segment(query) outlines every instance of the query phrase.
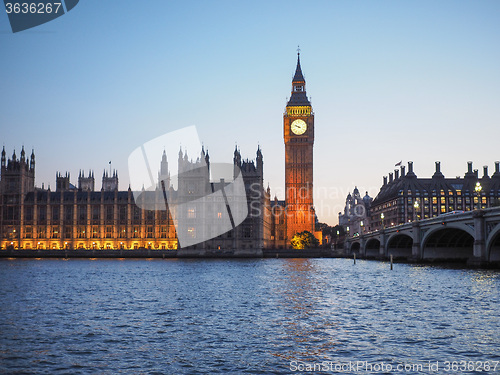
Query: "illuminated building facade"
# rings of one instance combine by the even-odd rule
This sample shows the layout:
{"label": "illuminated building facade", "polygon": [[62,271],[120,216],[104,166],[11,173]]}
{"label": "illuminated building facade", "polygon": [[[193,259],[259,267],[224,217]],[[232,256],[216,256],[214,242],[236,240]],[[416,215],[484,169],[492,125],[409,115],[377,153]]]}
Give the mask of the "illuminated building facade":
{"label": "illuminated building facade", "polygon": [[[95,191],[95,179],[92,171],[86,176],[80,171],[77,188],[71,184],[69,174],[56,173],[56,191],[35,187],[35,156],[33,151],[28,161],[23,148],[19,160],[14,153],[8,161],[3,148],[1,160],[0,201],[0,218],[1,248],[44,249],[131,249],[138,248],[161,249],[176,249],[178,245],[174,221],[169,210],[165,210],[165,202],[159,185],[156,191],[146,192],[155,195],[157,206],[163,209],[151,210],[141,209],[135,204],[134,195],[130,188],[126,191],[118,191],[118,175],[116,171],[103,173],[101,191]],[[269,246],[270,230],[269,190],[263,190],[263,157],[259,147],[255,161],[242,161],[239,150],[235,150],[234,163],[241,171],[245,185],[249,215],[239,226],[219,236],[193,246],[202,250],[257,249]],[[172,195],[180,200],[188,195],[193,198],[191,188],[201,186],[192,173],[187,180],[178,179],[178,190]],[[168,162],[164,153],[158,179],[164,181],[169,189],[173,190],[168,172]],[[198,160],[189,160],[187,155],[179,152],[179,171],[195,167]],[[189,223],[189,210],[179,215]],[[209,155],[202,150],[202,157],[209,163]],[[218,225],[216,218],[206,226]]]}
{"label": "illuminated building facade", "polygon": [[286,239],[288,243],[296,232],[307,231],[315,234],[315,213],[313,203],[313,156],[314,134],[314,113],[310,102],[306,95],[305,79],[302,73],[300,62],[300,53],[298,53],[297,66],[292,82],[292,92],[283,116],[283,123],[285,150],[285,182],[286,232]]}
{"label": "illuminated building facade", "polygon": [[495,164],[495,171],[492,176],[488,176],[488,168],[483,166],[483,176],[479,177],[478,170],[473,170],[472,162],[468,162],[468,169],[463,178],[459,177],[453,178],[445,178],[441,171],[440,161],[435,163],[435,172],[431,178],[418,178],[413,169],[413,162],[408,162],[408,174],[405,170],[405,166],[401,166],[399,170],[389,173],[389,179],[385,176],[379,193],[372,203],[371,210],[370,230],[375,230],[416,220],[429,218],[457,211],[469,211],[479,208],[483,209],[500,205],[500,165],[498,160]]}
{"label": "illuminated building facade", "polygon": [[359,189],[355,187],[352,194],[348,194],[343,214],[339,212],[339,225],[343,227],[345,233],[350,236],[357,236],[369,231],[370,225],[370,214],[371,204],[373,200],[366,191],[365,197],[361,197]]}
{"label": "illuminated building facade", "polygon": [[[210,167],[209,155],[203,149],[197,160],[190,160],[185,153],[179,152],[178,170],[199,170],[199,175],[179,173],[178,190],[173,193],[166,156],[162,156],[156,191],[147,191],[143,196],[154,204],[155,208],[141,209],[135,201],[132,190],[119,191],[117,171],[103,171],[101,191],[96,191],[94,172],[80,173],[77,187],[71,184],[69,174],[56,174],[56,190],[35,187],[35,156],[33,151],[28,161],[23,147],[19,160],[14,153],[8,161],[3,148],[0,187],[0,220],[1,248],[48,249],[131,249],[140,248],[163,249],[175,249],[179,246],[175,226],[184,225],[187,231],[197,235],[194,228],[191,232],[190,220],[196,218],[196,210],[203,211],[203,207],[195,207],[172,216],[166,208],[160,181],[164,183],[174,199],[171,203],[200,199],[206,195],[207,168],[200,168],[201,164]],[[316,218],[313,203],[313,167],[314,115],[311,104],[306,95],[305,79],[302,73],[298,54],[296,70],[292,82],[292,93],[283,115],[285,154],[285,200],[270,199],[270,189],[263,189],[263,155],[258,147],[255,161],[242,160],[239,149],[234,150],[234,166],[241,170],[244,181],[249,214],[240,225],[223,234],[188,247],[205,250],[287,248],[294,234],[307,230],[321,240],[321,232],[315,232]],[[208,234],[217,223],[217,216],[213,222],[207,222],[201,233]]]}

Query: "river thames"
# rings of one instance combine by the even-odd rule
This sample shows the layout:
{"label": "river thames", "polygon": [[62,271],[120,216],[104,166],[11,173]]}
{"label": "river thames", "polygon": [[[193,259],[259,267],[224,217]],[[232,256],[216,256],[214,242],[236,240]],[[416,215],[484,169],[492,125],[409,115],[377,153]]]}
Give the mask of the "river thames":
{"label": "river thames", "polygon": [[337,259],[161,260],[0,259],[0,373],[17,374],[238,374],[243,373],[258,374],[323,373],[407,373],[417,374],[454,373],[500,373],[500,273],[496,271],[459,269],[401,264],[395,264],[392,272],[387,262]]}

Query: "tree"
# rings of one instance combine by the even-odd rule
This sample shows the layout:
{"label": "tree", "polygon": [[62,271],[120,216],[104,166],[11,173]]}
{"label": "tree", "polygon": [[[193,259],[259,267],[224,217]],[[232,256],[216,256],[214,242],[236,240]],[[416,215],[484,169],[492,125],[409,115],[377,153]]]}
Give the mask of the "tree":
{"label": "tree", "polygon": [[302,231],[304,232],[296,233],[291,240],[291,244],[294,249],[300,249],[313,248],[319,246],[319,242],[314,236],[311,232],[307,231]]}

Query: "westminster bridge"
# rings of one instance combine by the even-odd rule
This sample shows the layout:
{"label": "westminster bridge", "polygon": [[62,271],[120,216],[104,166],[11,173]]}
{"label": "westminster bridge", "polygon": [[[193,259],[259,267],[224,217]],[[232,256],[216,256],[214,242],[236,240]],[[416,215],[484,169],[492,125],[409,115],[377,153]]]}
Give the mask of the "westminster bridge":
{"label": "westminster bridge", "polygon": [[344,246],[344,252],[351,255],[357,254],[358,257],[385,259],[392,255],[394,259],[402,259],[412,261],[465,261],[471,265],[500,265],[500,207],[478,210],[459,213],[450,213],[427,219],[412,222],[396,226],[387,227],[381,230],[366,233],[346,239]]}

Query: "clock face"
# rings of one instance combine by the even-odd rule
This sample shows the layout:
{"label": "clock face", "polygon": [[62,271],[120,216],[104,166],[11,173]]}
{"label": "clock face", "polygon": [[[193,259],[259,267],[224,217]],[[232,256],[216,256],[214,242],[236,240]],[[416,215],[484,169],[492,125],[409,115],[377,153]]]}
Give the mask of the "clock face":
{"label": "clock face", "polygon": [[291,131],[296,135],[301,135],[305,133],[307,129],[307,125],[306,122],[301,119],[297,119],[291,123]]}

